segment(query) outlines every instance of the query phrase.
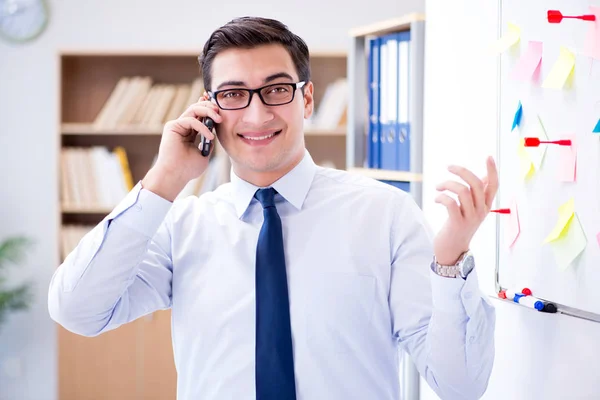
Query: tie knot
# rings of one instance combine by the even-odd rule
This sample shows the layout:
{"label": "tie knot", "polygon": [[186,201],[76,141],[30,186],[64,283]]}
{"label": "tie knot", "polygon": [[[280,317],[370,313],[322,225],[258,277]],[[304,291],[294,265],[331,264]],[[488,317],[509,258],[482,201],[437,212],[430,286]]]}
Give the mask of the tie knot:
{"label": "tie knot", "polygon": [[275,193],[277,193],[275,189],[270,187],[268,188],[262,189],[258,189],[256,193],[255,192],[255,197],[261,204],[263,208],[274,207],[275,205],[274,201],[274,197]]}

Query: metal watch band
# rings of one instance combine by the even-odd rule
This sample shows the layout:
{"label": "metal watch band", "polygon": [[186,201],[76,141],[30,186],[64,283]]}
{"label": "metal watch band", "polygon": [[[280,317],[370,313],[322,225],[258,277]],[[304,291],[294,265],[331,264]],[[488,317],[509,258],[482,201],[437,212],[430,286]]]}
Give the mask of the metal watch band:
{"label": "metal watch band", "polygon": [[435,272],[439,275],[446,277],[456,277],[460,275],[460,270],[459,266],[443,266],[436,263],[436,271],[433,272]]}

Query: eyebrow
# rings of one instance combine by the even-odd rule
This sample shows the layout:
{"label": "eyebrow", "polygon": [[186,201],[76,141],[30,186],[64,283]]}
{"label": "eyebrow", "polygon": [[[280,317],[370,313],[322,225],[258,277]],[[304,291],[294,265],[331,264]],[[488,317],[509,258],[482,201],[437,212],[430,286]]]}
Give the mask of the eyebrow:
{"label": "eyebrow", "polygon": [[[268,76],[263,81],[265,84],[280,78],[286,78],[290,80],[291,81],[293,80],[292,76],[285,72],[280,72]],[[247,86],[245,82],[242,81],[230,80],[222,83],[215,89],[218,90],[225,86]]]}

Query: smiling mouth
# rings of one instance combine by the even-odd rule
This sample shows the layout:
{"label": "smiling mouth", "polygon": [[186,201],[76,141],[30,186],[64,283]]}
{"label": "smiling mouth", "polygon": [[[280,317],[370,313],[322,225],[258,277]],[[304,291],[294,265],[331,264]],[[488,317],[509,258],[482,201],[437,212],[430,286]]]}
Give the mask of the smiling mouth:
{"label": "smiling mouth", "polygon": [[281,133],[281,129],[270,134],[261,136],[247,136],[240,134],[238,134],[238,136],[247,140],[256,141],[260,141],[269,139]]}

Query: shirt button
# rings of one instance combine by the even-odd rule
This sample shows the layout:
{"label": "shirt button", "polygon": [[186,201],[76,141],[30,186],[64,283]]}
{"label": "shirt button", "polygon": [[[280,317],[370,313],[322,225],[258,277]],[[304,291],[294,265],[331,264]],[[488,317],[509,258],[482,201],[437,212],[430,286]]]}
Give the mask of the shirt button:
{"label": "shirt button", "polygon": [[136,204],[133,208],[138,211],[141,211],[142,209],[142,208],[141,204]]}
{"label": "shirt button", "polygon": [[469,343],[471,343],[471,344],[475,343],[476,339],[475,336],[471,336],[469,339]]}

